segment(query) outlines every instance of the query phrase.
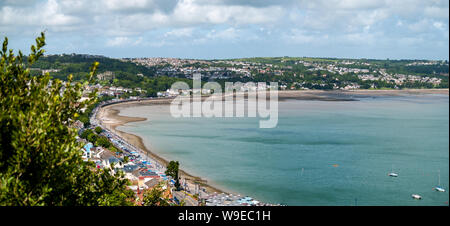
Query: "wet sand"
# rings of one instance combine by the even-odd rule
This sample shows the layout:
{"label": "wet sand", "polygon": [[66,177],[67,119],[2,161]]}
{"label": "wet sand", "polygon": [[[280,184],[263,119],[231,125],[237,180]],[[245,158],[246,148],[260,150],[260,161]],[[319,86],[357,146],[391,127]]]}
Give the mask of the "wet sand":
{"label": "wet sand", "polygon": [[403,89],[401,90],[332,90],[328,91],[316,90],[297,90],[289,91],[291,90],[281,91],[278,92],[279,100],[283,101],[287,99],[308,100],[331,101],[352,101],[356,100],[355,97],[385,96],[417,95],[432,94],[436,94],[449,95],[449,89]]}

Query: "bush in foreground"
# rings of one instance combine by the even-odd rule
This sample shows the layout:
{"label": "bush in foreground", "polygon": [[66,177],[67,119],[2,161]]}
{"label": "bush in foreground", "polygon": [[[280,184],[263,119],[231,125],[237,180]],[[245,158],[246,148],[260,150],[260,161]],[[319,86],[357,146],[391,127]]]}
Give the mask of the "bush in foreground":
{"label": "bush in foreground", "polygon": [[0,171],[0,205],[127,205],[132,204],[133,192],[126,188],[126,181],[121,173],[114,175],[108,170],[95,169],[93,164],[82,160],[80,151],[81,145],[76,140],[77,131],[70,126],[81,113],[81,109],[91,104],[95,101],[96,92],[91,93],[89,100],[81,102],[83,88],[93,79],[98,62],[94,63],[88,76],[88,81],[83,84],[79,83],[72,84],[72,75],[68,76],[68,82],[64,84],[59,80],[50,80],[49,74],[35,76],[31,76],[28,68],[44,54],[45,36],[41,32],[41,36],[36,39],[36,45],[31,46],[31,53],[26,58],[20,51],[16,57],[12,50],[7,50],[8,41],[5,37],[0,55]]}

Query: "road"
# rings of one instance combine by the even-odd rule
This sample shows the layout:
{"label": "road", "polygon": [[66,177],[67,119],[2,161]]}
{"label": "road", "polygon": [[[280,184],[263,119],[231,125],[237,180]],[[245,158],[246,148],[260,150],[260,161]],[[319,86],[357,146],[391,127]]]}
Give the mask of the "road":
{"label": "road", "polygon": [[186,206],[198,206],[198,202],[188,195],[187,195],[182,191],[173,191],[173,195],[179,200],[184,200]]}

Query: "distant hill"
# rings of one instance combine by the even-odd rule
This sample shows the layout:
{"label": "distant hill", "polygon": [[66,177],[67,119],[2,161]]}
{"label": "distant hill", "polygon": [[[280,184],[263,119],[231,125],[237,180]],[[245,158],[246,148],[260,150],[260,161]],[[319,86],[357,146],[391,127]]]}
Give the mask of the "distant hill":
{"label": "distant hill", "polygon": [[73,74],[75,80],[82,80],[89,71],[90,66],[96,61],[100,63],[98,69],[98,73],[111,72],[125,76],[129,76],[134,77],[140,74],[146,77],[153,77],[155,73],[154,69],[121,60],[98,55],[76,54],[60,54],[56,55],[48,55],[39,59],[33,66],[35,73],[40,73],[40,71],[35,69],[57,69],[57,72],[52,72],[50,73],[53,78],[58,78],[62,80],[65,80],[69,74]]}
{"label": "distant hill", "polygon": [[[179,60],[175,58],[155,64],[142,65],[138,62],[125,59],[116,59],[98,55],[76,54],[60,54],[56,55],[48,55],[39,59],[31,69],[31,73],[38,74],[48,71],[52,77],[66,81],[68,74],[73,74],[74,80],[84,80],[93,62],[99,62],[97,77],[101,85],[110,86],[120,86],[130,88],[141,88],[147,91],[148,95],[154,96],[157,91],[163,91],[169,88],[176,81],[192,82],[191,77],[193,73],[201,73],[205,82],[212,79],[222,85],[226,82],[258,82],[262,81],[269,82],[277,82],[290,89],[322,89],[359,88],[365,89],[374,88],[448,88],[449,65],[447,61],[409,60],[392,60],[323,58],[300,57],[262,57],[222,60]],[[154,59],[143,59],[144,61],[155,62]]]}

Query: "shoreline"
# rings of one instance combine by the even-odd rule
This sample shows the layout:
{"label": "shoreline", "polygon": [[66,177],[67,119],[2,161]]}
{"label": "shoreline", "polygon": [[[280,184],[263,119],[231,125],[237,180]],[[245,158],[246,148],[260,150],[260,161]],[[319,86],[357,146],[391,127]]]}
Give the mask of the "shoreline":
{"label": "shoreline", "polygon": [[278,91],[278,95],[280,100],[290,99],[305,100],[333,101],[355,101],[354,97],[377,96],[388,96],[411,95],[438,94],[445,95],[449,95],[449,89],[404,89],[400,90],[390,89],[360,89],[356,90],[284,90]]}
{"label": "shoreline", "polygon": [[[144,143],[143,138],[137,135],[125,132],[116,128],[122,126],[128,123],[133,122],[146,121],[147,118],[136,117],[132,117],[124,116],[120,115],[120,110],[114,108],[122,105],[128,107],[132,106],[136,106],[152,104],[169,104],[172,99],[166,99],[162,100],[156,99],[151,100],[146,100],[138,102],[134,101],[132,102],[112,104],[107,106],[101,107],[97,115],[97,119],[101,125],[113,132],[134,146],[139,148],[145,152],[148,156],[166,167],[169,161],[160,156],[146,147]],[[193,187],[196,182],[205,189],[209,193],[226,193],[225,191],[214,186],[210,184],[205,180],[200,177],[193,175],[180,168],[179,170],[181,179],[186,179],[186,183]]]}
{"label": "shoreline", "polygon": [[[155,153],[145,146],[143,138],[137,135],[125,132],[116,128],[131,122],[147,121],[147,118],[137,117],[132,117],[120,115],[120,110],[113,108],[122,107],[129,107],[134,106],[162,104],[165,105],[170,104],[173,98],[167,98],[165,99],[156,99],[136,101],[131,101],[123,103],[115,103],[105,106],[100,107],[96,116],[96,118],[102,126],[109,129],[126,141],[144,151],[149,157],[166,166],[170,162]],[[433,94],[440,94],[449,95],[449,89],[406,89],[404,90],[335,90],[331,91],[315,90],[293,90],[279,91],[278,94],[280,101],[291,99],[321,101],[355,101],[354,96],[358,96],[362,97],[367,96],[391,96],[410,95]],[[208,182],[200,177],[191,174],[180,168],[180,176],[182,179],[186,179],[186,183],[190,186],[195,186],[192,184],[197,183],[205,189],[207,193],[228,193],[214,185],[208,184]]]}

